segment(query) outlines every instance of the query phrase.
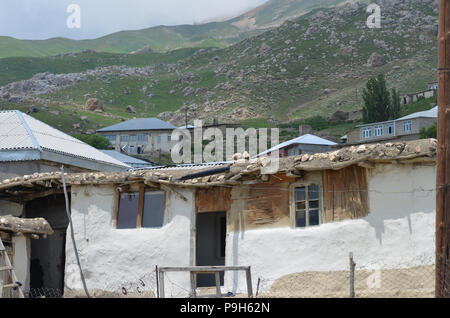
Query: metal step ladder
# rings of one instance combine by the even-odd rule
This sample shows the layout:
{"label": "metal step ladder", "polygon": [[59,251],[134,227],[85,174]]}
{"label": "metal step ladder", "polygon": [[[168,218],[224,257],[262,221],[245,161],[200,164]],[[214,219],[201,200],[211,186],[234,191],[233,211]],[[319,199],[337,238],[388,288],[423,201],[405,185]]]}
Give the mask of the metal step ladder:
{"label": "metal step ladder", "polygon": [[[0,298],[2,298],[2,294],[4,289],[9,289],[18,290],[18,298],[24,298],[24,294],[20,283],[16,275],[14,268],[11,263],[5,247],[0,236]],[[7,275],[1,275],[5,272],[10,272],[7,276],[11,278],[10,282],[6,281],[6,282],[2,281],[1,277]]]}

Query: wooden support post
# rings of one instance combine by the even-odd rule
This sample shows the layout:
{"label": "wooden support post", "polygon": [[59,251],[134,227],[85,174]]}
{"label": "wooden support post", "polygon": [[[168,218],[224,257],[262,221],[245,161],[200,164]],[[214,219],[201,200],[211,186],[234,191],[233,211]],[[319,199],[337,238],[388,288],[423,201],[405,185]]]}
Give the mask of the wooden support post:
{"label": "wooden support post", "polygon": [[221,296],[221,291],[220,276],[220,272],[215,272],[216,291],[217,297],[220,298],[221,298],[222,294]]}
{"label": "wooden support post", "polygon": [[248,289],[248,298],[253,298],[252,280],[251,277],[251,269],[249,266],[248,269],[246,271],[247,291]]}
{"label": "wooden support post", "polygon": [[439,33],[438,37],[439,43],[438,66],[438,135],[437,158],[437,172],[436,183],[437,187],[436,206],[436,273],[435,296],[439,298],[444,297],[450,297],[450,200],[450,153],[449,149],[450,139],[450,0],[439,0]]}
{"label": "wooden support post", "polygon": [[158,272],[159,276],[159,289],[160,287],[159,294],[160,298],[165,298],[165,294],[164,279],[164,271],[160,271]]}
{"label": "wooden support post", "polygon": [[191,296],[192,298],[196,298],[196,274],[195,272],[191,272],[190,274],[191,288]]}
{"label": "wooden support post", "polygon": [[355,270],[356,264],[353,259],[353,253],[350,253],[349,257],[350,263],[350,298],[355,298],[355,283],[354,285],[355,279]]}

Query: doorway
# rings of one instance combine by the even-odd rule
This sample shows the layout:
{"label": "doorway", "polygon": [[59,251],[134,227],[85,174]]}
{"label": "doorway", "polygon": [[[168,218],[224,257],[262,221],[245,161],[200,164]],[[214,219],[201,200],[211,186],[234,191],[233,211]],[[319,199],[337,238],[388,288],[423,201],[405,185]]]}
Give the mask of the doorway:
{"label": "doorway", "polygon": [[30,289],[36,296],[55,297],[62,296],[64,288],[65,255],[66,233],[68,224],[68,220],[65,209],[65,201],[63,195],[54,195],[28,202],[26,206],[26,217],[30,218],[43,217],[47,220],[54,231],[54,233],[46,238],[31,241],[30,282]]}
{"label": "doorway", "polygon": [[[197,220],[196,251],[196,266],[225,266],[225,260],[226,228],[226,212],[211,212],[207,213],[197,213]],[[216,285],[214,274],[197,274],[197,287],[212,287]],[[224,283],[224,272],[220,272],[220,281],[222,287]]]}

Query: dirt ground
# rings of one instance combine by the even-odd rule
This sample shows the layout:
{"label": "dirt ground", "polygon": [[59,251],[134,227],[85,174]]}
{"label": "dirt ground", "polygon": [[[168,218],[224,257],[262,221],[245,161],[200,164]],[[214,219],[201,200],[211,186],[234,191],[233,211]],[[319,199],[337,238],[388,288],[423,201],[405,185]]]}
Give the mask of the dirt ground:
{"label": "dirt ground", "polygon": [[[355,275],[355,297],[364,298],[405,298],[414,297],[425,298],[434,297],[435,273],[435,267],[433,265],[399,269],[388,269],[377,272],[370,270],[356,270]],[[258,297],[329,298],[341,298],[350,297],[350,275],[349,271],[338,271],[334,272],[308,272],[296,273],[285,276],[275,281],[271,287],[269,292],[261,293]]]}

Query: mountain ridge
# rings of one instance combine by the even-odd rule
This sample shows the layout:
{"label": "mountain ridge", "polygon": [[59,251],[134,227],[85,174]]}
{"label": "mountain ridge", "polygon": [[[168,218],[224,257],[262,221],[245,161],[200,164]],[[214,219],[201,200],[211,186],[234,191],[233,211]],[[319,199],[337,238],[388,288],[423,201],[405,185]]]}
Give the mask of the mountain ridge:
{"label": "mountain ridge", "polygon": [[[21,40],[6,36],[0,36],[0,58],[11,57],[39,57],[70,53],[76,53],[88,50],[111,53],[130,53],[149,45],[154,51],[163,52],[169,49],[174,49],[192,47],[225,47],[238,42],[244,38],[262,32],[268,28],[279,25],[289,18],[297,17],[300,12],[305,13],[318,6],[328,5],[346,2],[342,0],[270,0],[260,6],[232,19],[220,22],[211,22],[204,24],[191,25],[187,24],[171,26],[162,25],[138,30],[129,30],[116,32],[94,39],[76,40],[60,37],[56,37],[43,40]],[[234,24],[250,14],[258,21],[255,28],[239,28]],[[267,20],[273,19],[274,9],[280,15],[273,25],[267,26]]]}

